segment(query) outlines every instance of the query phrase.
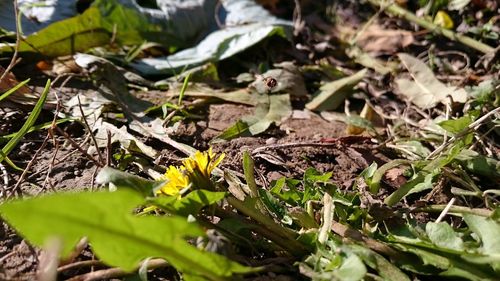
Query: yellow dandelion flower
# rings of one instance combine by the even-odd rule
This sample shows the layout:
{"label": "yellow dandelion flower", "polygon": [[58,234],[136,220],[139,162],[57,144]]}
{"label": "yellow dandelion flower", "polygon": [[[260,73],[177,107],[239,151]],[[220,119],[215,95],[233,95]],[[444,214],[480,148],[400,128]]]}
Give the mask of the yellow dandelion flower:
{"label": "yellow dandelion flower", "polygon": [[215,153],[213,153],[211,146],[208,151],[202,152],[198,151],[191,157],[184,160],[183,163],[188,173],[193,174],[200,174],[205,178],[209,179],[212,172],[221,162],[226,154],[221,154],[217,159]]}
{"label": "yellow dandelion flower", "polygon": [[190,181],[188,176],[187,176],[183,167],[170,166],[167,170],[163,178],[169,181],[159,189],[158,188],[157,194],[172,195],[177,195],[182,189],[186,188],[190,185]]}

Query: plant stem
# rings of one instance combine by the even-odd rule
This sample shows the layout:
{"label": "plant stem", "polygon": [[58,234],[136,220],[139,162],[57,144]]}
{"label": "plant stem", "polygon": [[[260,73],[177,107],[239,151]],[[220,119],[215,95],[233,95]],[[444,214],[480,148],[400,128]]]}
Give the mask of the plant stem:
{"label": "plant stem", "polygon": [[229,204],[241,212],[250,217],[254,220],[261,224],[274,237],[267,237],[280,245],[285,245],[287,250],[291,253],[296,256],[301,256],[307,253],[307,249],[300,242],[296,240],[296,234],[292,231],[276,223],[270,218],[264,215],[254,208],[249,207],[241,201],[231,196],[226,198]]}
{"label": "plant stem", "polygon": [[[451,206],[449,209],[448,213],[451,214],[471,214],[480,216],[487,217],[491,216],[492,213],[493,212],[487,209],[477,208],[472,208],[461,206]],[[411,210],[412,213],[419,212],[441,212],[445,209],[447,205],[443,204],[439,204],[441,205],[430,205],[413,209],[414,210]]]}
{"label": "plant stem", "polygon": [[436,34],[441,35],[451,40],[460,42],[461,43],[476,50],[486,54],[488,53],[492,53],[496,50],[494,48],[488,45],[483,43],[464,35],[458,34],[452,31],[441,27],[433,23],[428,21],[424,18],[416,16],[415,14],[395,4],[389,4],[388,6],[386,1],[378,0],[368,0],[371,4],[383,9],[388,13],[405,19],[431,31]]}

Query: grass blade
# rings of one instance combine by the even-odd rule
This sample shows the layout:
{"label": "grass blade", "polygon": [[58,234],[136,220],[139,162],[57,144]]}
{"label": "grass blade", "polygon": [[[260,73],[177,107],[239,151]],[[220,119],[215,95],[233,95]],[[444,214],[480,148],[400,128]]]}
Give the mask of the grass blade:
{"label": "grass blade", "polygon": [[0,101],[1,101],[9,96],[20,88],[26,84],[30,81],[30,79],[26,79],[7,91],[8,92],[3,93],[0,97]]}
{"label": "grass blade", "polygon": [[3,161],[19,142],[34,124],[41,112],[49,91],[51,83],[50,78],[47,82],[45,87],[37,103],[24,124],[20,130],[16,134],[2,149],[2,153],[0,155],[0,163]]}

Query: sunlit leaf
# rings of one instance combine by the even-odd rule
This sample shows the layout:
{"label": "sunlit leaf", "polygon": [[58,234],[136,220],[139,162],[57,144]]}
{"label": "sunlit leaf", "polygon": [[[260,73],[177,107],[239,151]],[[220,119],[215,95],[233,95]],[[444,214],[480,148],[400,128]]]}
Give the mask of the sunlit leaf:
{"label": "sunlit leaf", "polygon": [[117,266],[129,271],[137,268],[140,262],[149,257],[160,257],[165,259],[180,270],[205,276],[213,280],[218,280],[223,276],[228,277],[235,273],[247,272],[251,269],[230,261],[223,257],[215,254],[201,251],[186,242],[183,238],[203,235],[201,229],[195,224],[187,222],[185,218],[172,216],[168,217],[137,217],[132,214],[133,209],[144,202],[143,197],[138,193],[126,189],[113,192],[81,193],[69,193],[55,194],[24,200],[19,200],[0,205],[0,213],[2,217],[34,245],[41,246],[51,237],[60,237],[63,242],[63,254],[67,255],[78,241],[83,237],[87,237],[96,255],[104,262],[112,266]]}

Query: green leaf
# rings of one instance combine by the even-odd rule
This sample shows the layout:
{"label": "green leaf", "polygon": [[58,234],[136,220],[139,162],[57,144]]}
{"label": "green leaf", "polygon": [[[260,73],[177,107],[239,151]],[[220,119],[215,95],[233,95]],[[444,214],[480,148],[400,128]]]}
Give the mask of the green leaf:
{"label": "green leaf", "polygon": [[365,247],[359,246],[354,244],[349,246],[349,248],[364,261],[365,264],[377,271],[380,276],[385,280],[398,281],[410,281],[409,277],[405,274],[397,267],[392,263],[388,261],[381,255]]}
{"label": "green leaf", "polygon": [[24,136],[34,124],[41,112],[49,91],[51,83],[49,78],[46,84],[44,89],[41,95],[34,108],[21,128],[16,134],[15,136],[11,138],[7,144],[2,148],[0,155],[0,164],[15,147]]}
{"label": "green leaf", "polygon": [[249,124],[241,120],[238,120],[235,124],[224,130],[224,131],[211,141],[211,143],[216,143],[221,141],[222,140],[230,140],[239,137],[248,137],[252,135],[249,131]]}
{"label": "green leaf", "polygon": [[463,217],[465,221],[471,230],[478,235],[482,242],[482,249],[483,253],[497,256],[500,252],[500,224],[494,220],[480,216],[469,214],[464,214]]}
{"label": "green leaf", "polygon": [[[182,50],[172,55],[165,57],[151,58],[143,59],[136,63],[130,64],[138,71],[146,75],[154,75],[169,74],[177,70],[197,66],[210,61],[214,62],[226,59],[251,47],[269,37],[278,36],[285,38],[291,38],[291,25],[287,22],[272,19],[272,16],[261,13],[257,17],[263,19],[262,15],[268,22],[253,22],[249,23],[247,19],[243,20],[247,22],[247,24],[233,26],[212,32],[194,47]],[[239,5],[241,12],[253,5],[248,3],[241,9],[242,5]],[[192,21],[201,20],[193,17]],[[168,22],[175,26],[176,22]],[[257,4],[253,3],[254,7]]]}
{"label": "green leaf", "polygon": [[439,123],[437,124],[447,131],[453,134],[455,134],[459,133],[465,129],[474,121],[472,117],[473,116],[468,115],[452,120],[446,120]]}
{"label": "green leaf", "polygon": [[370,188],[370,192],[375,194],[379,192],[380,187],[380,183],[385,173],[389,170],[393,168],[397,167],[401,165],[407,165],[411,163],[409,160],[401,159],[395,159],[383,165],[374,172],[369,182],[367,182]]}
{"label": "green leaf", "polygon": [[350,125],[368,130],[374,131],[374,127],[371,121],[368,120],[360,116],[356,115],[349,115],[351,116],[346,116],[345,121],[348,125]]}
{"label": "green leaf", "polygon": [[302,202],[303,193],[298,190],[296,186],[300,183],[300,181],[287,179],[283,177],[271,183],[271,193],[279,197],[280,199],[293,206],[297,206],[299,202]]}
{"label": "green leaf", "polygon": [[289,94],[274,94],[272,95],[264,95],[260,97],[254,115],[244,117],[234,125],[230,127],[214,139],[214,143],[221,140],[229,140],[237,137],[257,135],[265,131],[274,123],[279,124],[291,115],[292,109]]}
{"label": "green leaf", "polygon": [[1,95],[0,96],[0,101],[1,101],[6,98],[12,94],[20,88],[26,84],[31,80],[29,79],[27,79],[19,83],[15,86],[10,89]]}
{"label": "green leaf", "polygon": [[358,256],[353,254],[348,257],[338,269],[335,274],[338,279],[344,281],[350,281],[361,280],[366,276],[367,270],[363,262]]}
{"label": "green leaf", "polygon": [[176,196],[163,196],[150,199],[149,202],[175,214],[183,216],[194,215],[198,214],[202,208],[213,204],[221,200],[225,197],[226,193],[224,192],[216,192],[205,190],[194,190],[178,200]]}
{"label": "green leaf", "polygon": [[350,76],[343,78],[327,83],[320,87],[318,94],[308,103],[306,105],[307,109],[315,111],[319,111],[334,110],[339,107],[342,103],[348,96],[353,87],[357,85],[364,77],[366,75],[367,69],[364,69]]}
{"label": "green leaf", "polygon": [[318,185],[321,183],[326,183],[332,177],[332,172],[328,172],[323,174],[313,168],[308,168],[305,172],[303,177],[303,181],[304,189],[302,198],[301,203],[304,204],[310,200],[319,200],[322,196],[320,191],[322,188]]}
{"label": "green leaf", "polygon": [[132,189],[138,191],[145,196],[152,196],[154,192],[155,188],[160,187],[164,183],[159,181],[154,181],[148,180],[138,176],[134,175],[108,167],[103,167],[105,168],[101,169],[96,178],[96,183],[101,184],[107,184],[112,183],[116,186]]}
{"label": "green leaf", "polygon": [[268,191],[264,189],[259,189],[259,196],[262,202],[271,213],[275,215],[278,219],[282,220],[287,214],[288,213],[286,208],[280,202],[280,201],[273,197],[271,193]]}
{"label": "green leaf", "polygon": [[448,223],[444,222],[436,223],[430,222],[426,224],[426,232],[430,240],[436,245],[440,247],[447,248],[459,251],[462,251],[464,248],[462,240]]}
{"label": "green leaf", "polygon": [[67,255],[78,241],[84,236],[88,238],[96,255],[103,261],[111,266],[116,266],[128,271],[136,269],[140,262],[149,257],[157,257],[164,258],[180,271],[184,271],[205,276],[212,280],[220,280],[224,277],[228,277],[235,273],[242,273],[251,271],[251,269],[230,261],[223,257],[212,253],[200,251],[195,247],[186,242],[183,238],[203,235],[203,231],[195,224],[187,222],[185,218],[173,216],[167,217],[137,217],[132,214],[133,209],[144,202],[143,197],[138,193],[126,189],[113,192],[81,193],[69,193],[55,194],[24,200],[19,200],[3,204],[0,208],[0,213],[3,218],[34,245],[41,246],[51,237],[58,237],[62,239],[63,245],[63,254]]}
{"label": "green leaf", "polygon": [[424,170],[417,173],[415,177],[404,184],[384,200],[384,203],[389,206],[393,206],[402,199],[409,194],[432,188],[432,180],[436,172],[430,173]]}
{"label": "green leaf", "polygon": [[[98,0],[82,14],[74,17],[56,22],[41,30],[29,36],[24,40],[20,42],[19,52],[36,52],[46,56],[53,57],[66,55],[85,51],[93,47],[105,45],[111,43],[111,38],[114,37],[115,42],[125,45],[140,44],[146,40],[172,45],[180,42],[163,29],[167,27],[156,24],[151,24],[145,16],[138,11],[124,6],[115,0]],[[9,51],[11,47],[0,49],[0,53],[3,51]]]}
{"label": "green leaf", "polygon": [[456,158],[461,164],[464,167],[469,171],[478,175],[498,180],[500,180],[500,161],[492,158],[487,157],[476,152],[472,150],[464,149],[458,154]]}

